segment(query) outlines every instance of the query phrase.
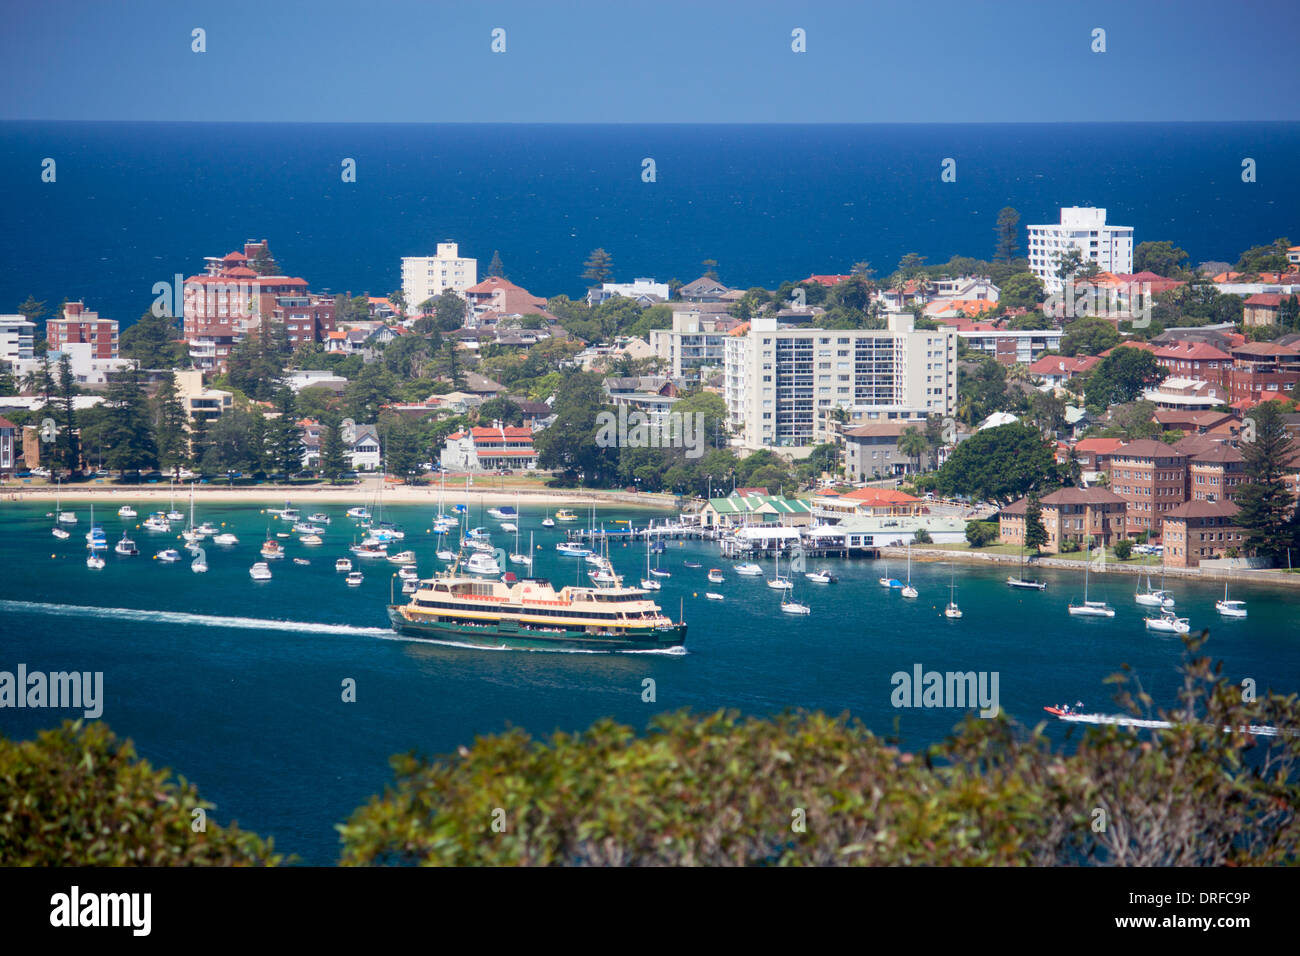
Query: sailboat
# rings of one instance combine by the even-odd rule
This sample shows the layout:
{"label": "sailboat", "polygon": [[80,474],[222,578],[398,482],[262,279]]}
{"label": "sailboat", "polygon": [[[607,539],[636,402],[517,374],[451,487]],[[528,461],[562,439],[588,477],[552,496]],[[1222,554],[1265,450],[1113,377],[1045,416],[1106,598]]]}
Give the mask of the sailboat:
{"label": "sailboat", "polygon": [[1147,577],[1146,590],[1135,592],[1135,602],[1140,605],[1167,608],[1172,608],[1175,604],[1174,598],[1164,587],[1164,564],[1162,559],[1161,588],[1156,590],[1152,588],[1149,573]]}
{"label": "sailboat", "polygon": [[900,588],[903,584],[889,575],[888,567],[888,563],[885,561],[885,571],[883,576],[877,579],[880,586],[887,588]]}
{"label": "sailboat", "polygon": [[797,602],[793,600],[792,595],[793,586],[791,582],[788,588],[783,589],[782,597],[780,606],[782,612],[789,614],[804,615],[810,615],[811,610],[808,605]]}
{"label": "sailboat", "polygon": [[103,531],[99,528],[99,534],[96,538],[96,527],[94,523],[94,506],[92,502],[91,507],[91,530],[87,535],[87,545],[89,552],[86,562],[88,568],[98,570],[104,568],[105,564],[104,558],[97,553],[97,547],[106,547],[106,543],[97,543],[103,541]]}
{"label": "sailboat", "polygon": [[1145,624],[1148,629],[1163,632],[1179,634],[1187,634],[1190,630],[1189,619],[1176,616],[1172,609],[1162,608],[1159,617],[1154,618],[1146,617]]}
{"label": "sailboat", "polygon": [[768,580],[767,585],[771,588],[785,591],[792,589],[793,585],[790,579],[782,577],[779,570],[779,549],[775,556],[775,565],[774,578]]}
{"label": "sailboat", "polygon": [[955,572],[950,568],[952,575],[950,583],[950,601],[946,607],[944,613],[946,618],[953,619],[960,619],[962,616],[962,612],[955,599]]}
{"label": "sailboat", "polygon": [[1225,588],[1223,600],[1216,601],[1215,608],[1220,614],[1226,617],[1239,618],[1243,618],[1247,617],[1247,613],[1246,602],[1239,600],[1229,600],[1228,589],[1228,583],[1225,581]]}
{"label": "sailboat", "polygon": [[57,516],[56,520],[57,524],[64,525],[74,525],[78,522],[75,512],[61,510],[59,504],[59,489],[61,489],[61,482],[56,482],[56,512]]}
{"label": "sailboat", "polygon": [[58,525],[61,518],[60,506],[59,502],[61,494],[61,483],[56,481],[56,498],[55,523],[52,528],[52,535],[57,538],[62,540],[70,537],[70,533]]}
{"label": "sailboat", "polygon": [[184,520],[184,515],[175,508],[174,495],[174,487],[175,481],[173,477],[171,484],[171,496],[170,509],[165,516],[168,521],[177,521]]}
{"label": "sailboat", "polygon": [[652,576],[650,564],[650,536],[647,532],[646,537],[646,576],[642,579],[641,584],[642,588],[649,590],[662,590],[662,584]]}
{"label": "sailboat", "polygon": [[900,593],[905,598],[916,598],[919,592],[911,585],[910,578],[910,569],[911,565],[910,558],[910,541],[907,547],[907,583],[902,589]]}
{"label": "sailboat", "polygon": [[1090,560],[1085,565],[1085,590],[1084,599],[1081,604],[1068,604],[1068,613],[1073,616],[1084,616],[1115,617],[1115,611],[1105,601],[1088,601],[1088,580],[1090,565]]}
{"label": "sailboat", "polygon": [[533,548],[533,533],[530,531],[530,545],[529,552],[523,553],[519,551],[519,531],[516,527],[515,538],[515,552],[509,555],[509,560],[514,563],[527,565],[531,567],[533,560],[532,556]]}
{"label": "sailboat", "polygon": [[205,535],[205,533],[195,525],[194,504],[194,487],[191,483],[190,494],[190,506],[189,525],[182,533],[183,539],[188,543],[193,543],[202,540]]}
{"label": "sailboat", "polygon": [[1020,553],[1021,562],[1019,576],[1014,576],[1006,578],[1006,582],[1011,588],[1022,589],[1045,590],[1046,586],[1046,582],[1041,582],[1035,579],[1025,579],[1024,556],[1024,549],[1022,545]]}

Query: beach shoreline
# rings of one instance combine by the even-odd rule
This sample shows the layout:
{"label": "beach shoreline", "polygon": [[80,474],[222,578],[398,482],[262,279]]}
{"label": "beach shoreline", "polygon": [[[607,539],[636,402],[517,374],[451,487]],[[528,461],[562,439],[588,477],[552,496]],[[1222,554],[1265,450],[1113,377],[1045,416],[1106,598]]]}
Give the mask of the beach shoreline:
{"label": "beach shoreline", "polygon": [[[664,510],[677,510],[676,496],[653,493],[632,493],[611,490],[571,489],[514,491],[497,489],[489,490],[442,489],[436,485],[419,486],[389,485],[382,489],[383,503],[390,505],[437,505],[440,495],[445,504],[517,505],[522,511],[563,507],[583,507],[632,506]],[[195,502],[278,504],[289,502],[301,509],[310,510],[314,504],[370,505],[379,492],[379,482],[364,482],[352,487],[278,486],[236,488],[195,485]],[[64,503],[112,501],[116,503],[169,502],[174,498],[179,506],[188,500],[191,485],[163,486],[77,485],[56,490],[55,486],[17,486],[0,484],[0,511],[5,504],[26,501],[54,501],[57,496]]]}

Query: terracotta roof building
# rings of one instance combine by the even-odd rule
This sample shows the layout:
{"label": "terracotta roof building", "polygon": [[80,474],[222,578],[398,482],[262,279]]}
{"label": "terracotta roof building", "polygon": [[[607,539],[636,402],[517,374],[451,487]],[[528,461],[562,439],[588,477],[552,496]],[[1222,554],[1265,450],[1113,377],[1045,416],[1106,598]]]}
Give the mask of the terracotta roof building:
{"label": "terracotta roof building", "polygon": [[1163,539],[1165,560],[1172,567],[1197,567],[1203,559],[1224,557],[1230,549],[1240,549],[1244,543],[1241,529],[1233,522],[1240,508],[1229,501],[1190,501],[1164,515],[1165,530]]}
{"label": "terracotta roof building", "polygon": [[[1075,541],[1082,547],[1099,544],[1108,546],[1126,534],[1126,502],[1124,498],[1102,487],[1060,489],[1041,498],[1042,522],[1047,533],[1047,549],[1059,552],[1064,541]],[[1029,498],[1023,498],[1001,510],[999,517],[999,532],[1002,543],[1023,546],[1025,540],[1025,518]]]}

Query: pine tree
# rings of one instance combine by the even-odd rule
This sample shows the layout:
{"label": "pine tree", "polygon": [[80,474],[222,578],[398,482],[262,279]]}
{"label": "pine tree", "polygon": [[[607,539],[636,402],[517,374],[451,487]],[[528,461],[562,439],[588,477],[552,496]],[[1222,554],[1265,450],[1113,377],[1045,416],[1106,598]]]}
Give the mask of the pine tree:
{"label": "pine tree", "polygon": [[503,264],[498,251],[494,250],[492,258],[488,268],[487,275],[504,278]]}
{"label": "pine tree", "polygon": [[1246,418],[1242,444],[1246,482],[1239,487],[1235,502],[1240,509],[1235,522],[1243,529],[1244,544],[1260,556],[1278,559],[1284,555],[1291,533],[1288,523],[1294,503],[1285,479],[1286,467],[1295,452],[1295,443],[1286,430],[1279,403],[1265,402],[1253,409]]}
{"label": "pine tree", "polygon": [[201,471],[204,459],[211,447],[211,442],[207,418],[200,415],[195,418],[190,428],[188,458],[190,467],[197,471]]}
{"label": "pine tree", "polygon": [[138,367],[133,364],[120,373],[110,382],[105,398],[106,413],[103,430],[103,441],[107,466],[120,472],[156,467],[158,460],[148,399],[140,380]]}
{"label": "pine tree", "polygon": [[1048,540],[1047,532],[1042,520],[1042,508],[1037,494],[1031,494],[1028,498],[1025,515],[1025,538],[1024,543],[1026,547],[1033,547],[1036,554]]}
{"label": "pine tree", "polygon": [[58,368],[58,389],[60,417],[61,421],[58,436],[58,455],[62,459],[64,467],[71,473],[80,470],[80,449],[74,398],[78,391],[68,355],[64,353],[61,357]]}
{"label": "pine tree", "polygon": [[1014,259],[1018,246],[1018,225],[1020,217],[1018,212],[1012,207],[1005,207],[999,212],[995,231],[997,238],[995,250],[994,262],[1003,263],[1009,263]]}
{"label": "pine tree", "polygon": [[296,474],[302,470],[302,432],[296,423],[293,393],[288,388],[284,388],[277,394],[276,405],[280,416],[268,427],[268,440],[271,464],[274,471],[289,475]]}
{"label": "pine tree", "polygon": [[155,440],[160,468],[174,472],[189,459],[186,430],[187,422],[186,412],[178,391],[174,372],[168,371],[155,396]]}
{"label": "pine tree", "polygon": [[612,274],[612,257],[602,248],[593,250],[584,264],[584,271],[581,276],[596,285],[600,285],[608,280]]}
{"label": "pine tree", "polygon": [[342,439],[339,419],[335,417],[322,423],[321,436],[320,471],[323,476],[329,479],[336,479],[349,468],[349,463]]}

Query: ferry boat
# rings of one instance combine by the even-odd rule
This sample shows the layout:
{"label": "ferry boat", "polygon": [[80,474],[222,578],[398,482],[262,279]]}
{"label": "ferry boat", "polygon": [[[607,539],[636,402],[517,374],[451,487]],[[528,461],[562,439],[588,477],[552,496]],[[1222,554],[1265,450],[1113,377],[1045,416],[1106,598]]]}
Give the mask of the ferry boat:
{"label": "ferry boat", "polygon": [[390,621],[398,633],[454,639],[494,647],[594,649],[608,650],[673,648],[685,644],[686,624],[670,620],[641,588],[568,586],[557,591],[546,579],[528,577],[520,580],[508,573],[502,580],[491,581],[469,577],[454,569],[422,582],[408,604],[388,606]]}

